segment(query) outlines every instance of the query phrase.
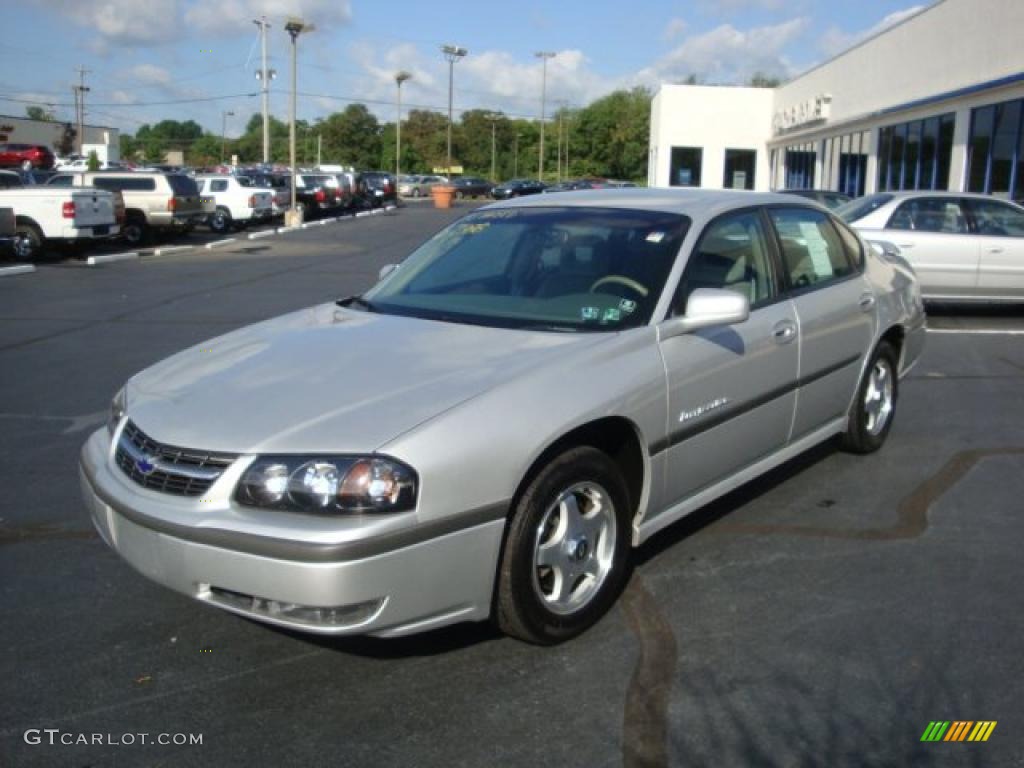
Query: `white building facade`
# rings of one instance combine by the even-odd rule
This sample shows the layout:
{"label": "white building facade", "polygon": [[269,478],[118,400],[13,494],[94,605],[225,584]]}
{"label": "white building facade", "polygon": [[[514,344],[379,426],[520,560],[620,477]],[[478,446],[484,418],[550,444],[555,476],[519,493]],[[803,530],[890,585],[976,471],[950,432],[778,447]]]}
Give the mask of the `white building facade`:
{"label": "white building facade", "polygon": [[[15,143],[47,146],[57,154],[68,154],[74,151],[77,146],[77,127],[69,122],[33,120],[25,117],[0,116],[0,143]],[[91,125],[83,125],[83,155],[95,150],[99,160],[106,162],[117,162],[120,157],[120,142],[119,131],[115,128]]]}
{"label": "white building facade", "polygon": [[651,186],[697,186],[715,189],[827,189],[854,196],[898,189],[935,189],[978,192],[1024,200],[1024,0],[940,0],[929,7],[775,89],[662,85],[652,102],[648,181]]}

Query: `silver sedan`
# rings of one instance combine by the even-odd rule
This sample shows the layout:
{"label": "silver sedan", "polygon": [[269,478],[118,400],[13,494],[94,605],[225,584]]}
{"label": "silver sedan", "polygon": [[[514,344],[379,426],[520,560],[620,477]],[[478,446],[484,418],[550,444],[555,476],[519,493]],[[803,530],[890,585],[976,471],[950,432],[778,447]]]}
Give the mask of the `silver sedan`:
{"label": "silver sedan", "polygon": [[960,302],[999,302],[1024,300],[1024,208],[1010,202],[974,194],[921,191],[881,193],[854,200],[835,211],[870,241],[899,252],[916,270],[925,299]]}
{"label": "silver sedan", "polygon": [[114,399],[108,426],[91,435],[81,454],[82,491],[99,533],[126,561],[151,579],[214,606],[272,624],[323,634],[405,635],[461,621],[491,619],[508,634],[536,643],[559,643],[585,630],[609,609],[629,578],[632,549],[691,512],[834,435],[851,451],[865,453],[881,448],[893,423],[900,377],[917,361],[924,341],[924,311],[914,274],[902,259],[879,256],[827,210],[790,196],[695,190],[615,190],[513,200],[474,211],[427,241],[368,292],[241,329],[186,350],[132,377]]}

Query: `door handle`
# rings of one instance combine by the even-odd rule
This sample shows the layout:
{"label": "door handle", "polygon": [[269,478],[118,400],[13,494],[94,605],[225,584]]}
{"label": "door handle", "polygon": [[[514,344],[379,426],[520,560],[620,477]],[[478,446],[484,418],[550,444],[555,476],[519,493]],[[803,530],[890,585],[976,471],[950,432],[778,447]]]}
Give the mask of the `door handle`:
{"label": "door handle", "polygon": [[791,320],[783,320],[776,324],[773,330],[773,338],[777,344],[787,344],[794,340],[796,336],[796,326]]}
{"label": "door handle", "polygon": [[897,243],[897,246],[902,249],[907,249],[912,248],[914,247],[914,243]]}
{"label": "door handle", "polygon": [[988,253],[993,254],[999,254],[1003,252],[1005,248],[999,247],[992,247],[988,249]]}
{"label": "door handle", "polygon": [[858,303],[861,310],[865,312],[870,311],[874,306],[876,302],[876,297],[872,294],[863,294],[860,298]]}

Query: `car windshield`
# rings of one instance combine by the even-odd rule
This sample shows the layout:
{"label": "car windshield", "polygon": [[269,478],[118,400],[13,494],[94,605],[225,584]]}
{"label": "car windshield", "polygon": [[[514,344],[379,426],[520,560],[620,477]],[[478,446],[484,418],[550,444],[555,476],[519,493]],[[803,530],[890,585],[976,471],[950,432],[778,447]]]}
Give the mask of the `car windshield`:
{"label": "car windshield", "polygon": [[415,251],[393,272],[364,296],[374,311],[486,326],[564,331],[615,331],[648,323],[691,220],[675,213],[634,210],[573,207],[531,207],[480,211],[453,223]]}
{"label": "car windshield", "polygon": [[891,194],[879,193],[855,199],[834,208],[834,213],[848,223],[852,223],[863,218],[887,203],[894,198]]}

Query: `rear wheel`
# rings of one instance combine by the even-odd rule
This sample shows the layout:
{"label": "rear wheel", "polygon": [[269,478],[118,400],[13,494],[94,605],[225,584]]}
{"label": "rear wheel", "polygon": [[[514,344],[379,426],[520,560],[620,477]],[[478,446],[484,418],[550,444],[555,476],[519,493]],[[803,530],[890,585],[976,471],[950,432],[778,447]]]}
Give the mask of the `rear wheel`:
{"label": "rear wheel", "polygon": [[883,341],[878,345],[867,367],[857,392],[856,398],[842,442],[842,447],[851,452],[865,454],[878,450],[886,440],[893,421],[898,393],[898,355],[890,343]]}
{"label": "rear wheel", "polygon": [[585,446],[572,449],[558,456],[531,481],[519,499],[510,522],[499,571],[495,619],[501,631],[532,643],[551,644],[574,638],[602,617],[618,597],[629,576],[630,518],[629,496],[618,468],[607,455],[594,448]]}
{"label": "rear wheel", "polygon": [[41,255],[44,241],[42,233],[35,224],[28,223],[16,224],[15,235],[12,246],[14,256],[20,261],[35,261]]}
{"label": "rear wheel", "polygon": [[148,228],[144,218],[140,216],[133,216],[128,218],[121,231],[122,237],[129,246],[136,246],[142,244],[146,239],[148,235]]}
{"label": "rear wheel", "polygon": [[212,231],[218,234],[224,234],[232,227],[232,218],[228,210],[224,208],[217,208],[210,217],[209,222],[209,226]]}

